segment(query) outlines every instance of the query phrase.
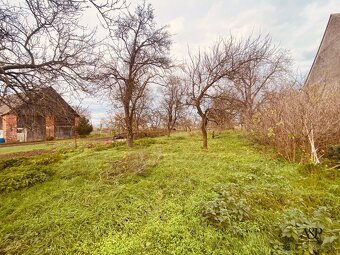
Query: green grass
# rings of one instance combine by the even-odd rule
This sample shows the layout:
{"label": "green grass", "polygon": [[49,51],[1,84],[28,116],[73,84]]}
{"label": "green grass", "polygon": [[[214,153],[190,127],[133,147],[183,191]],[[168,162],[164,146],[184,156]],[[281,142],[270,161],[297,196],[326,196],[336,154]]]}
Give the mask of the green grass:
{"label": "green grass", "polygon": [[[309,215],[320,206],[326,206],[330,211],[334,227],[338,227],[339,197],[340,193],[338,175],[336,171],[321,170],[316,172],[307,171],[301,166],[274,159],[260,152],[245,138],[238,133],[226,132],[218,138],[210,141],[208,151],[200,150],[201,143],[199,135],[177,134],[169,138],[140,139],[133,149],[127,149],[122,145],[97,145],[86,148],[86,139],[78,149],[70,149],[66,146],[50,155],[27,158],[17,164],[0,170],[0,181],[15,177],[18,182],[25,181],[26,171],[43,171],[46,176],[24,186],[20,186],[0,193],[0,254],[211,254],[273,254],[272,242],[284,213],[287,208],[297,208]],[[219,228],[205,220],[202,215],[202,209],[206,203],[216,197],[215,187],[232,183],[237,186],[238,192],[247,194],[246,198],[251,208],[249,219],[240,223],[241,235],[235,233],[229,228]],[[148,156],[155,164],[145,164],[149,167],[141,173],[135,171],[133,164],[125,158],[132,153]],[[126,172],[117,174],[107,179],[105,173],[112,170],[117,162],[126,166]]]}
{"label": "green grass", "polygon": [[6,146],[1,146],[0,144],[0,155],[5,154],[21,152],[28,151],[37,150],[41,150],[50,149],[55,147],[53,143],[44,143],[40,144],[39,142],[39,144],[29,145],[24,145]]}
{"label": "green grass", "polygon": [[[69,139],[57,140],[45,142],[40,142],[33,144],[16,144],[11,146],[7,146],[7,144],[1,145],[0,143],[0,156],[6,154],[24,152],[32,151],[37,150],[53,150],[63,148],[74,148],[75,144],[75,143],[74,139]],[[99,138],[106,138],[110,139],[107,134],[105,135],[103,134],[102,136],[94,135],[84,138],[78,138],[77,140],[77,144],[81,147],[90,144],[88,143],[95,144],[102,143],[102,141],[97,141],[94,139]]]}

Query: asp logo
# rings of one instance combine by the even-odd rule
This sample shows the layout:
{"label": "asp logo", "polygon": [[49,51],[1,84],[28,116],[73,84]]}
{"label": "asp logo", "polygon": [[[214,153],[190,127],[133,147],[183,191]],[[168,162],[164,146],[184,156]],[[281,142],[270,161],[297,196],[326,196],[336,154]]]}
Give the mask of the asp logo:
{"label": "asp logo", "polygon": [[310,239],[314,239],[318,241],[319,241],[322,233],[323,233],[323,229],[322,228],[318,228],[314,227],[316,228],[305,228],[304,231],[306,235],[307,238]]}

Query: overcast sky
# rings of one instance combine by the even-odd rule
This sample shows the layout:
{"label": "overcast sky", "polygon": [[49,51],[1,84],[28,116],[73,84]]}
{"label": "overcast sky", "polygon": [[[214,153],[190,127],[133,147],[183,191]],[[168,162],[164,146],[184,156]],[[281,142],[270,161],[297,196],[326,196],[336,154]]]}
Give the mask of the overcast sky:
{"label": "overcast sky", "polygon": [[[204,47],[211,45],[218,37],[232,35],[239,37],[244,37],[251,34],[270,34],[274,43],[285,49],[289,50],[295,64],[295,68],[299,70],[302,74],[306,74],[309,70],[323,35],[330,14],[340,12],[340,0],[334,0],[223,0],[152,0],[146,1],[152,4],[155,10],[156,22],[160,25],[169,25],[169,29],[173,36],[173,41],[172,54],[178,61],[186,57],[187,48]],[[93,98],[84,100],[84,106],[89,106],[93,123],[98,126],[100,119],[105,118],[108,107],[102,100]],[[130,1],[134,4],[141,1]]]}

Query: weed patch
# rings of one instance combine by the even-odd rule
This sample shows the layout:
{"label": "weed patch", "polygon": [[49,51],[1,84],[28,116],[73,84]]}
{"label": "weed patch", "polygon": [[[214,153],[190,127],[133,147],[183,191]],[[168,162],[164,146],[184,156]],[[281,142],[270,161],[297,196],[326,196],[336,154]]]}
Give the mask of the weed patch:
{"label": "weed patch", "polygon": [[167,139],[177,141],[185,140],[185,137],[184,136],[176,135],[172,135],[174,136],[167,137]]}
{"label": "weed patch", "polygon": [[28,187],[32,186],[37,183],[41,183],[45,181],[50,177],[52,173],[46,168],[42,166],[30,166],[28,167],[20,167],[12,168],[8,171],[5,172],[0,175],[0,192],[17,190]]}
{"label": "weed patch", "polygon": [[7,159],[2,159],[0,162],[0,169],[2,170],[0,173],[0,192],[17,190],[25,188],[30,187],[37,183],[41,183],[49,179],[53,174],[53,172],[50,165],[54,164],[58,162],[66,156],[59,153],[55,153],[48,155],[43,155],[27,157],[22,157]]}
{"label": "weed patch", "polygon": [[233,192],[232,187],[236,185],[225,185],[215,189],[217,196],[212,200],[207,202],[203,207],[202,213],[205,220],[220,228],[227,228],[236,234],[242,234],[243,231],[240,227],[240,223],[245,221],[245,220],[249,219],[250,207],[246,199],[241,194],[237,192]]}
{"label": "weed patch", "polygon": [[11,167],[19,166],[20,165],[28,159],[21,157],[16,157],[18,158],[1,159],[0,160],[0,171],[5,169]]}
{"label": "weed patch", "polygon": [[102,179],[109,181],[115,180],[116,177],[123,174],[133,174],[138,175],[145,176],[151,168],[157,165],[161,157],[161,154],[156,157],[141,151],[138,152],[133,152],[128,154],[119,160],[109,162],[110,166],[109,168],[100,173],[101,180]]}
{"label": "weed patch", "polygon": [[311,177],[315,177],[321,179],[326,178],[331,179],[335,179],[338,177],[339,173],[338,169],[334,168],[328,168],[327,166],[320,164],[316,165],[311,163],[307,163],[309,164],[304,164],[299,166],[298,170],[301,175]]}
{"label": "weed patch", "polygon": [[304,214],[300,209],[292,208],[285,210],[281,224],[279,226],[279,239],[276,243],[275,248],[278,253],[291,252],[295,254],[336,254],[336,250],[339,245],[340,229],[336,229],[332,228],[333,224],[333,221],[326,207],[320,207],[309,217]]}

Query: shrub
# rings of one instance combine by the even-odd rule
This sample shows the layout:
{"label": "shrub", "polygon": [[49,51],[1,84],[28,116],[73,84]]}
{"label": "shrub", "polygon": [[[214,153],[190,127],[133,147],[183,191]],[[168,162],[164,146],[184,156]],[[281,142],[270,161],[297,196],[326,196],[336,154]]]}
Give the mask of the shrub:
{"label": "shrub", "polygon": [[215,191],[217,193],[217,197],[205,203],[203,207],[202,214],[205,220],[214,225],[220,228],[230,228],[231,231],[235,233],[242,234],[242,229],[237,225],[241,222],[249,218],[250,207],[246,199],[242,198],[237,194],[230,191],[230,186],[219,187],[219,190]]}
{"label": "shrub", "polygon": [[75,128],[76,133],[80,135],[81,136],[86,136],[90,134],[93,130],[93,126],[90,124],[88,119],[84,117],[81,117],[79,123]]}
{"label": "shrub", "polygon": [[269,96],[269,100],[261,106],[260,110],[254,116],[252,121],[251,130],[258,140],[275,148],[281,156],[290,161],[302,161],[306,162],[311,160],[314,163],[319,163],[319,154],[324,154],[330,144],[334,144],[340,140],[340,126],[338,122],[340,114],[340,102],[339,98],[340,88],[329,84],[323,85],[307,85],[300,90],[288,88]]}
{"label": "shrub", "polygon": [[46,141],[52,141],[56,138],[52,136],[51,136],[47,136],[46,139]]}
{"label": "shrub", "polygon": [[330,145],[328,148],[328,157],[335,160],[339,160],[340,162],[340,145]]}

